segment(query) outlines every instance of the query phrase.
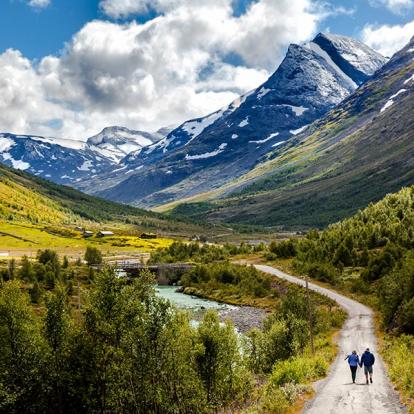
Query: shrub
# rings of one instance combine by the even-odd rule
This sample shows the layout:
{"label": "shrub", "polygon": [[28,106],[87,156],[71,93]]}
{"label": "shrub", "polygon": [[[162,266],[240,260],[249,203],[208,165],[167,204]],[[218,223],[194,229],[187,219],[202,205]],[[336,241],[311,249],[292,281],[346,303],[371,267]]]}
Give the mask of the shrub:
{"label": "shrub", "polygon": [[88,246],[85,253],[84,258],[87,263],[89,266],[101,264],[103,260],[102,254],[98,249],[94,247]]}

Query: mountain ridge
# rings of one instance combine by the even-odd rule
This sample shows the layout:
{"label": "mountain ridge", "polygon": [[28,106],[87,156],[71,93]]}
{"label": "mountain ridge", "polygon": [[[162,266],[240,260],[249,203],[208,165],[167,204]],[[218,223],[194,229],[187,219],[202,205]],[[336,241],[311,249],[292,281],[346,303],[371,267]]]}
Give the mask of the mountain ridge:
{"label": "mountain ridge", "polygon": [[384,63],[386,59],[357,41],[352,40],[352,45],[360,45],[348,68],[353,67],[358,76],[353,80],[336,65],[326,52],[315,42],[319,42],[329,51],[322,39],[334,49],[336,44],[342,44],[341,49],[343,56],[347,50],[342,43],[351,38],[320,34],[314,39],[313,48],[305,45],[291,45],[284,60],[274,74],[261,86],[237,99],[227,107],[205,117],[187,121],[159,142],[136,153],[132,153],[121,162],[128,169],[135,168],[140,170],[112,187],[95,190],[97,195],[111,199],[146,207],[151,207],[211,190],[218,187],[253,168],[257,161],[275,148],[283,148],[287,142],[349,95],[362,82],[360,70],[365,65],[354,58],[367,59],[367,49],[370,53],[371,68],[365,77],[372,75],[372,71]]}
{"label": "mountain ridge", "polygon": [[193,215],[213,221],[223,220],[236,223],[251,222],[257,224],[323,226],[352,214],[369,203],[378,200],[387,193],[397,191],[402,187],[414,183],[413,165],[414,151],[412,143],[414,124],[414,37],[410,43],[392,57],[390,61],[354,93],[326,115],[292,140],[284,152],[273,151],[253,170],[221,190],[222,200],[215,201],[204,198],[207,203],[182,205],[175,208],[175,214],[191,213],[190,209],[199,212]]}

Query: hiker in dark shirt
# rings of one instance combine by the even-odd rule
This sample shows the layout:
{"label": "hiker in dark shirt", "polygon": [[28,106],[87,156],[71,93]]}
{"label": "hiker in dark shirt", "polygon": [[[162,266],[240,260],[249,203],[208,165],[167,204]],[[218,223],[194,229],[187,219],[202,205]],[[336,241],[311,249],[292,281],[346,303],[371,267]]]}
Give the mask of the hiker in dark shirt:
{"label": "hiker in dark shirt", "polygon": [[356,378],[356,374],[359,362],[359,357],[354,349],[351,354],[346,357],[345,360],[349,360],[348,361],[350,367],[352,379],[353,383],[355,383]]}
{"label": "hiker in dark shirt", "polygon": [[[372,377],[373,373],[373,366],[375,362],[375,358],[373,354],[371,353],[369,348],[367,348],[363,355],[362,355],[360,363],[360,367],[364,366],[364,371],[366,378],[366,384],[369,384],[369,380],[370,380],[371,383],[373,383]],[[368,381],[368,374],[369,375],[369,379]]]}

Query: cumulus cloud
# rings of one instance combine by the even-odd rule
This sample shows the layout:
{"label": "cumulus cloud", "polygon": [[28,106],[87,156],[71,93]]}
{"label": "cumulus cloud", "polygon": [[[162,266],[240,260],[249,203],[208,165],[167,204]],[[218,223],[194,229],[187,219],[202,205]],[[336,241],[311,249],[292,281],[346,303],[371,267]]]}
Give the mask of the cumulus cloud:
{"label": "cumulus cloud", "polygon": [[378,51],[385,56],[391,57],[396,52],[404,47],[414,35],[414,20],[404,25],[387,25],[375,26],[369,25],[364,28],[362,32],[362,39],[365,43]]}
{"label": "cumulus cloud", "polygon": [[414,5],[414,0],[370,0],[370,4],[374,6],[383,6],[387,7],[390,11],[397,14],[401,14],[402,13],[408,9],[413,7]]}
{"label": "cumulus cloud", "polygon": [[32,7],[39,8],[44,8],[50,5],[51,1],[52,0],[29,0],[28,4]]}
{"label": "cumulus cloud", "polygon": [[88,23],[76,34],[60,56],[47,56],[35,65],[16,51],[8,51],[0,56],[0,72],[9,74],[0,81],[0,96],[6,96],[8,104],[0,103],[0,129],[14,132],[45,134],[77,139],[84,138],[111,124],[151,130],[210,113],[229,103],[239,95],[260,85],[279,64],[289,43],[305,41],[315,34],[319,22],[324,16],[324,11],[311,0],[258,0],[252,3],[242,15],[235,17],[233,0],[103,0],[100,7],[109,15],[116,18],[153,9],[160,13],[156,17],[144,23],[131,22],[119,23],[98,20]]}

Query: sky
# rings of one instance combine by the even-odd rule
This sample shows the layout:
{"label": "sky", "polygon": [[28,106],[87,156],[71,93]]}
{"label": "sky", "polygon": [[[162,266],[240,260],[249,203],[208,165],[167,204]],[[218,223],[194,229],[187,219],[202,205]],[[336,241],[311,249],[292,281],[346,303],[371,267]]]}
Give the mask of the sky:
{"label": "sky", "polygon": [[111,125],[122,125],[133,129],[152,130],[167,126],[175,126],[187,120],[208,114],[228,104],[238,96],[260,85],[273,73],[283,58],[289,44],[309,41],[319,32],[324,31],[355,37],[389,57],[406,44],[414,34],[414,0],[105,0],[0,0],[0,131],[21,134],[35,134],[82,140]]}

